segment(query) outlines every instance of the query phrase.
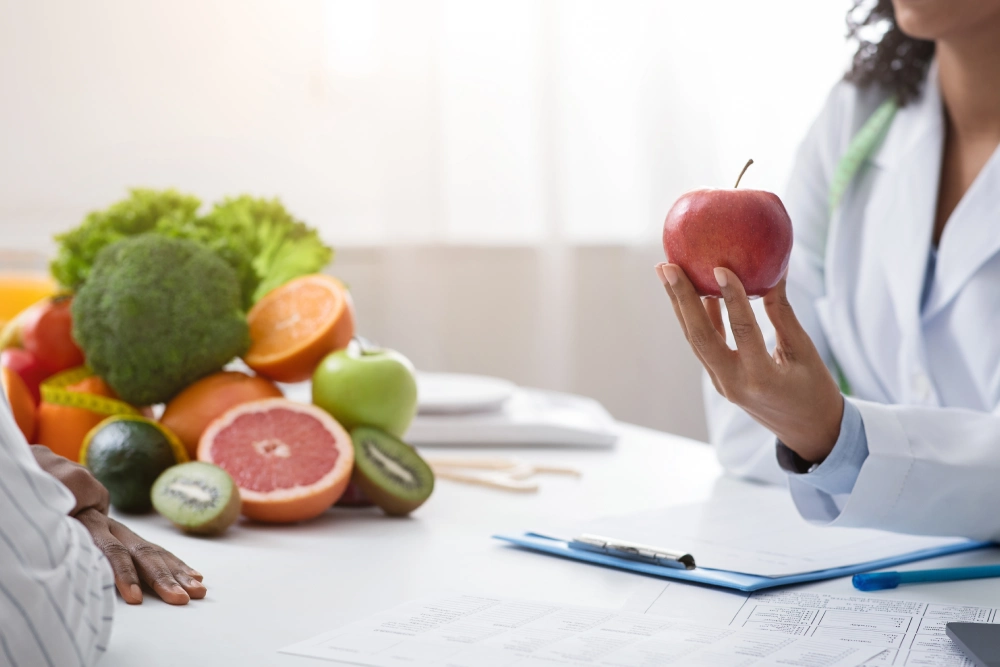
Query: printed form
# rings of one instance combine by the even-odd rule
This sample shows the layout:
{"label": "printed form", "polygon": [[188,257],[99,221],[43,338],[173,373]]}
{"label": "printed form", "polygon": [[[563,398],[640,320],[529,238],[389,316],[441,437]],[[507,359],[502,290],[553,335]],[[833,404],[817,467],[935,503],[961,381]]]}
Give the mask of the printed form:
{"label": "printed form", "polygon": [[285,653],[373,667],[488,667],[579,666],[621,667],[683,665],[693,667],[856,667],[883,651],[882,647],[865,644],[857,645],[804,633],[779,633],[767,628],[746,629],[696,623],[654,615],[585,607],[565,606],[505,598],[468,595],[448,595],[412,602],[281,650]]}
{"label": "printed form", "polygon": [[641,590],[625,605],[625,609],[653,616],[673,617],[683,614],[686,618],[709,623],[713,620],[732,628],[833,641],[852,646],[881,647],[879,654],[866,662],[865,666],[975,667],[945,634],[945,623],[955,621],[989,623],[1000,623],[1000,608],[918,602],[857,595],[837,595],[791,591],[760,592],[750,595],[702,589],[676,584],[658,583]]}

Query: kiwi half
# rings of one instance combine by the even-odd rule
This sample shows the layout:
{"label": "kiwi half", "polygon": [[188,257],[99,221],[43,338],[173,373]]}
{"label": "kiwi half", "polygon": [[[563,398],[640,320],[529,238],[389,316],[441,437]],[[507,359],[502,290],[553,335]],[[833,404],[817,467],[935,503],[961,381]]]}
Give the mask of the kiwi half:
{"label": "kiwi half", "polygon": [[413,448],[391,435],[373,427],[358,427],[351,432],[355,455],[355,466],[352,479],[370,500],[377,505],[388,515],[399,516],[408,514],[423,504],[433,491],[434,475],[432,470]]}
{"label": "kiwi half", "polygon": [[156,510],[185,532],[202,535],[219,535],[235,522],[240,512],[241,501],[238,489],[229,474],[221,468],[205,462],[189,462],[170,467],[159,476],[153,485],[151,492],[152,503]]}

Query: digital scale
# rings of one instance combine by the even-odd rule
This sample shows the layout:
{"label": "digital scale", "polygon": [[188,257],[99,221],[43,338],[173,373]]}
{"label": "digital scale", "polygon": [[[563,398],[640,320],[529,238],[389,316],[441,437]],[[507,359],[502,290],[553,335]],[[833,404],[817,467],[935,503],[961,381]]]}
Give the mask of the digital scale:
{"label": "digital scale", "polygon": [[[404,438],[411,445],[423,447],[446,446],[551,446],[607,448],[614,446],[618,436],[615,421],[599,402],[585,397],[557,392],[521,388],[506,380],[478,375],[417,372],[418,412]],[[288,399],[311,403],[311,386],[307,383],[281,386]]]}

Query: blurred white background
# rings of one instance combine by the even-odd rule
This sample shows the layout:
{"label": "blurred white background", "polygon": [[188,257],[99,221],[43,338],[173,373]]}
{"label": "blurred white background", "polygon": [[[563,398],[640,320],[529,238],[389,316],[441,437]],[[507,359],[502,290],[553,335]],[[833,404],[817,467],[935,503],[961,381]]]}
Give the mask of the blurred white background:
{"label": "blurred white background", "polygon": [[651,266],[662,256],[658,239],[663,216],[679,193],[698,186],[730,186],[748,156],[756,161],[741,185],[782,192],[795,148],[848,60],[844,23],[847,0],[696,1],[584,0],[136,0],[0,0],[0,245],[52,252],[51,236],[123,195],[127,186],[176,187],[212,201],[226,194],[276,195],[340,250],[333,270],[352,284],[365,333],[406,353],[425,369],[488,372],[524,383],[593,395],[621,418],[696,437],[705,434],[696,366],[675,326]]}

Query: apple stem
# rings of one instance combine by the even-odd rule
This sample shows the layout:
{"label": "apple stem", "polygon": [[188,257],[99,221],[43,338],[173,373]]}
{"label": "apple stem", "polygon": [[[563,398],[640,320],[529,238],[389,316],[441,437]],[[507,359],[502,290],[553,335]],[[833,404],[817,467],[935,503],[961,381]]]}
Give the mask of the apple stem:
{"label": "apple stem", "polygon": [[743,168],[738,177],[734,189],[738,187],[740,182],[743,176],[749,167],[751,165],[755,162],[750,158]]}
{"label": "apple stem", "polygon": [[382,351],[380,348],[369,340],[361,336],[355,335],[352,340],[358,345],[358,348],[363,357],[365,355],[376,354]]}

